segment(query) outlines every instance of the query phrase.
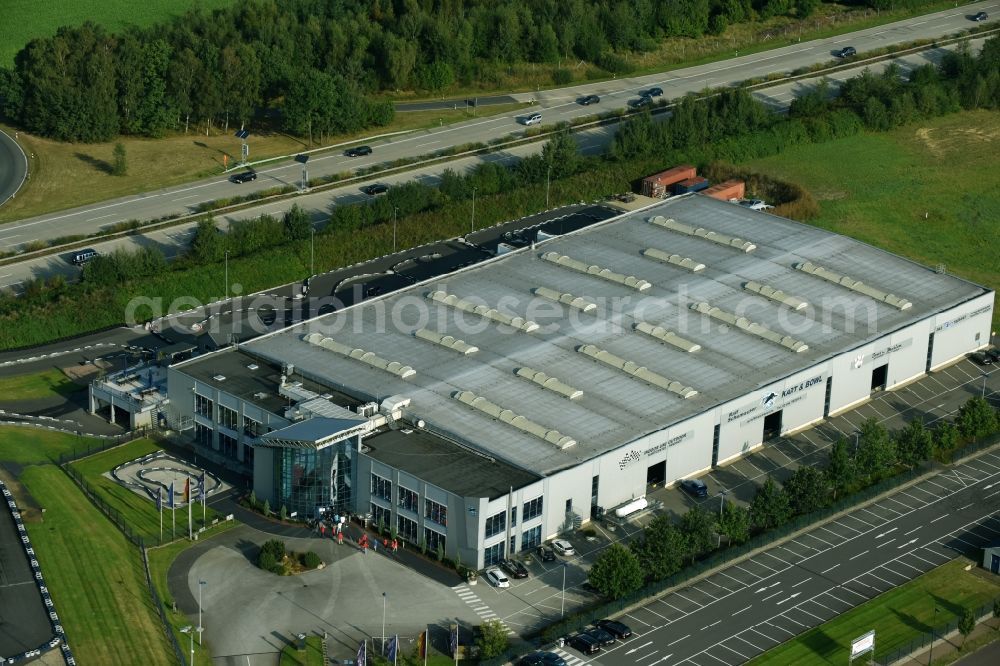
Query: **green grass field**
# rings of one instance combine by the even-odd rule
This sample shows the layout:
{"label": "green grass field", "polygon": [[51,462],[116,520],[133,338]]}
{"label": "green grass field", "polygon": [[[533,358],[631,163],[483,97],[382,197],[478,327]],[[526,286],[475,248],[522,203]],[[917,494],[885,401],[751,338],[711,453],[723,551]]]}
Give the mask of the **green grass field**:
{"label": "green grass field", "polygon": [[16,53],[32,39],[55,34],[58,27],[66,25],[79,25],[88,20],[103,25],[110,31],[116,31],[129,24],[145,26],[169,17],[180,15],[196,5],[208,10],[232,4],[232,0],[147,0],[139,4],[128,0],[54,0],[47,2],[38,2],[34,0],[5,0],[3,7],[5,22],[4,38],[0,43],[0,67],[11,64]]}
{"label": "green grass field", "polygon": [[[160,517],[153,502],[103,475],[118,465],[158,450],[158,446],[150,440],[141,439],[73,463],[73,467],[81,472],[105,502],[120,513],[132,528],[148,544],[158,544],[160,532]],[[178,509],[175,515],[177,536],[187,535],[187,510]],[[194,529],[198,529],[204,524],[202,520],[202,507],[197,503],[192,509]],[[163,511],[164,540],[171,540],[171,518],[168,510]],[[212,509],[207,509],[206,517],[208,524],[219,514]],[[177,493],[183,493],[183,484],[178,484]]]}
{"label": "green grass field", "polygon": [[46,509],[44,522],[28,524],[29,534],[78,664],[173,664],[172,654],[147,590],[139,551],[88,501],[69,477],[55,465],[43,464],[26,468],[19,479],[37,503]]}
{"label": "green grass field", "polygon": [[[956,620],[966,608],[975,609],[1000,597],[1000,586],[992,578],[964,570],[969,561],[960,559],[944,565],[910,582],[891,590],[827,623],[813,629],[749,662],[751,666],[782,666],[788,664],[829,664],[839,666],[848,662],[850,641],[872,630],[876,630],[876,658],[885,655],[930,631],[933,623],[937,626]],[[934,607],[941,609],[935,622]]]}
{"label": "green grass field", "polygon": [[322,643],[322,638],[317,636],[308,636],[306,639],[306,648],[303,650],[299,650],[293,645],[287,646],[282,650],[280,658],[279,666],[323,666]]}
{"label": "green grass field", "polygon": [[67,396],[87,388],[83,385],[75,383],[56,368],[38,373],[15,375],[0,378],[0,394],[4,402],[14,402],[58,396]]}
{"label": "green grass field", "polygon": [[97,441],[71,435],[65,433],[27,427],[5,426],[0,428],[0,460],[24,465],[29,464],[54,463],[58,461],[60,455],[84,448],[89,444],[93,446],[100,445]]}
{"label": "green grass field", "polygon": [[[807,186],[820,204],[820,215],[811,224],[853,237],[929,266],[944,265],[948,272],[994,289],[1000,289],[1000,253],[995,246],[1000,217],[1000,114],[987,111],[959,113],[909,126],[887,133],[864,134],[831,142],[792,148],[778,155],[749,163],[750,168]],[[994,329],[1000,324],[1000,312],[994,312]],[[912,298],[919,298],[919,294],[900,294]]]}

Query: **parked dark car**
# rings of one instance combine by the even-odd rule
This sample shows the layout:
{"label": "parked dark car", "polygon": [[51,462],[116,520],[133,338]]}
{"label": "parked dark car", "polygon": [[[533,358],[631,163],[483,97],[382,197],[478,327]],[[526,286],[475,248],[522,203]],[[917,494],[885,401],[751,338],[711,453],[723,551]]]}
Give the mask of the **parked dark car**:
{"label": "parked dark car", "polygon": [[234,183],[240,184],[257,180],[257,174],[253,171],[248,171],[232,175],[230,180]]}
{"label": "parked dark car", "polygon": [[651,97],[655,97],[662,96],[663,92],[662,88],[658,87],[651,87],[644,92],[642,96]]}
{"label": "parked dark car", "polygon": [[545,652],[537,651],[524,656],[519,662],[519,666],[568,666],[564,658],[557,654],[552,652]]}
{"label": "parked dark car", "polygon": [[598,627],[595,627],[584,631],[585,634],[595,639],[603,647],[613,645],[617,640],[614,635],[602,628]]}
{"label": "parked dark car", "polygon": [[847,46],[840,49],[834,53],[836,57],[845,58],[856,55],[857,51],[855,47],[851,46]]}
{"label": "parked dark car", "polygon": [[1000,364],[1000,348],[994,348],[992,349],[986,350],[986,354],[992,357],[994,363]]}
{"label": "parked dark car", "polygon": [[988,14],[984,11],[980,11],[971,17],[971,21],[979,22],[984,21],[988,19]]}
{"label": "parked dark car", "polygon": [[624,639],[630,637],[632,634],[631,628],[621,622],[608,619],[603,619],[596,622],[596,625],[620,639]]}
{"label": "parked dark car", "polygon": [[707,485],[703,481],[696,479],[686,479],[681,481],[680,485],[681,489],[693,496],[699,498],[707,497],[708,493]]}
{"label": "parked dark car", "polygon": [[384,194],[388,192],[389,186],[383,183],[377,183],[368,185],[361,188],[364,193],[368,195],[373,196]]}
{"label": "parked dark car", "polygon": [[365,145],[354,147],[345,151],[345,156],[351,157],[355,157],[364,156],[372,154],[372,147]]}
{"label": "parked dark car", "polygon": [[998,361],[995,355],[989,351],[982,351],[971,354],[971,359],[976,363],[983,366],[995,364],[994,363]]}
{"label": "parked dark car", "polygon": [[551,549],[544,546],[537,546],[536,552],[539,558],[544,562],[552,562],[556,560],[556,555]]}
{"label": "parked dark car", "polygon": [[503,569],[515,579],[528,578],[529,573],[526,567],[521,562],[514,560],[506,559],[501,562],[500,566]]}
{"label": "parked dark car", "polygon": [[582,97],[578,99],[578,104],[586,106],[592,104],[600,103],[600,97],[592,94]]}
{"label": "parked dark car", "polygon": [[593,654],[599,652],[601,647],[598,641],[585,633],[580,633],[569,638],[567,642],[569,646],[574,648],[583,654]]}

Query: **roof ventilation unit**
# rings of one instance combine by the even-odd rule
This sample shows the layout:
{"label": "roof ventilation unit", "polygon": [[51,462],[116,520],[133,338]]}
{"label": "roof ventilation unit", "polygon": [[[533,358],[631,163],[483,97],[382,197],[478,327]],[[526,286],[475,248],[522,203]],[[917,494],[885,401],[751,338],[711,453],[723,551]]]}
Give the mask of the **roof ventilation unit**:
{"label": "roof ventilation unit", "polygon": [[521,367],[516,370],[515,374],[519,377],[529,380],[540,386],[572,400],[582,396],[583,392],[570,386],[555,378],[549,376],[544,373],[528,367]]}
{"label": "roof ventilation unit", "polygon": [[453,294],[449,294],[441,289],[426,294],[427,298],[433,301],[497,322],[527,333],[537,330],[540,326],[535,322],[518,316],[512,317],[507,315],[485,305],[476,305]]}
{"label": "roof ventilation unit", "polygon": [[575,445],[577,441],[553,429],[548,429],[508,409],[505,409],[483,397],[468,391],[456,391],[451,397],[494,418],[550,443],[562,450],[566,449]]}
{"label": "roof ventilation unit", "polygon": [[795,264],[795,269],[839,285],[887,304],[901,310],[908,310],[913,304],[907,300],[865,284],[862,282],[806,261]]}
{"label": "roof ventilation unit", "polygon": [[692,258],[682,257],[677,254],[671,254],[655,248],[648,248],[642,251],[642,255],[659,261],[665,263],[687,269],[693,272],[699,272],[705,270],[705,264],[694,261]]}
{"label": "roof ventilation unit", "polygon": [[727,236],[704,228],[690,226],[662,216],[655,216],[646,220],[651,224],[690,236],[702,238],[709,241],[738,249],[745,253],[749,253],[755,250],[757,246],[750,242],[734,237]]}
{"label": "roof ventilation unit", "polygon": [[578,309],[586,313],[590,313],[597,310],[597,304],[581,297],[575,297],[571,294],[567,293],[562,293],[550,288],[544,287],[539,287],[532,290],[535,295]]}
{"label": "roof ventilation unit", "polygon": [[780,290],[754,281],[749,281],[744,284],[744,289],[760,295],[769,299],[785,305],[795,311],[800,311],[808,307],[808,303],[795,297],[791,296]]}
{"label": "roof ventilation unit", "polygon": [[313,333],[302,337],[308,343],[321,347],[339,355],[356,360],[371,366],[385,371],[404,379],[415,376],[416,372],[412,367],[395,361],[388,361],[371,352],[358,348],[352,348],[336,341],[319,333]]}
{"label": "roof ventilation unit", "polygon": [[675,333],[660,326],[653,325],[646,322],[639,322],[634,325],[635,330],[650,336],[680,349],[686,352],[696,352],[702,349],[700,345],[687,340],[679,336]]}
{"label": "roof ventilation unit", "polygon": [[416,337],[452,350],[465,355],[473,354],[479,351],[478,347],[468,344],[461,340],[449,335],[444,335],[437,332],[422,328],[414,331],[413,335]]}
{"label": "roof ventilation unit", "polygon": [[607,351],[590,344],[576,348],[579,352],[636,378],[673,393],[685,399],[691,398],[698,394],[698,391],[677,381],[671,380],[645,367],[624,359]]}
{"label": "roof ventilation unit", "polygon": [[809,347],[805,342],[795,339],[790,336],[784,336],[763,325],[712,306],[705,301],[689,306],[694,310],[765,340],[778,344],[792,351],[799,353],[807,351]]}
{"label": "roof ventilation unit", "polygon": [[589,265],[583,262],[555,252],[547,252],[541,255],[542,259],[563,267],[623,285],[643,292],[651,288],[652,284],[645,280],[636,277],[615,272],[610,269],[594,265]]}

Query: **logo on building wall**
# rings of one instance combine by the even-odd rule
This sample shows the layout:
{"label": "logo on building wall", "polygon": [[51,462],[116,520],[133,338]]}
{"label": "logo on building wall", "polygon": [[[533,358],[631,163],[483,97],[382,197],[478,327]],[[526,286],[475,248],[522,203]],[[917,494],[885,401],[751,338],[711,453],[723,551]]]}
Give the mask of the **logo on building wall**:
{"label": "logo on building wall", "polygon": [[865,354],[861,353],[855,357],[854,362],[854,368],[857,369],[861,368],[863,364]]}
{"label": "logo on building wall", "polygon": [[618,462],[620,470],[624,470],[627,466],[631,464],[639,461],[641,457],[639,451],[631,450]]}
{"label": "logo on building wall", "polygon": [[769,392],[762,397],[762,406],[765,410],[769,410],[774,407],[777,396],[777,394],[773,392]]}

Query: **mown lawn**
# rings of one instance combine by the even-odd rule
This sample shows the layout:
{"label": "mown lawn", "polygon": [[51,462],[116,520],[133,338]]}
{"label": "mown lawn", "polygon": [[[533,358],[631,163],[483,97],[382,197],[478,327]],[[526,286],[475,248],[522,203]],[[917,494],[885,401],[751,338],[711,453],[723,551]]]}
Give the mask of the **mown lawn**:
{"label": "mown lawn", "polygon": [[7,376],[0,378],[0,400],[7,402],[13,402],[42,399],[57,396],[67,396],[86,389],[86,386],[74,382],[58,369],[53,368],[42,372]]}
{"label": "mown lawn", "polygon": [[54,463],[58,461],[60,455],[83,449],[88,446],[100,446],[98,441],[61,432],[26,427],[8,426],[0,426],[0,460],[20,464]]}
{"label": "mown lawn", "polygon": [[[820,203],[820,216],[810,223],[872,244],[929,266],[943,265],[948,272],[994,289],[1000,288],[1000,252],[995,244],[1000,223],[1000,113],[985,111],[960,113],[908,126],[888,133],[866,134],[821,144],[798,146],[775,156],[751,162],[748,167],[806,186]],[[994,329],[1000,324],[1000,312],[994,311]]]}
{"label": "mown lawn", "polygon": [[[782,666],[788,664],[829,664],[839,666],[848,663],[850,642],[873,629],[876,633],[876,658],[887,654],[937,627],[956,620],[966,608],[976,609],[1000,597],[1000,586],[991,579],[965,570],[969,563],[966,559],[958,559],[933,570],[793,639],[749,662],[751,666]],[[935,620],[934,607],[940,608]]]}
{"label": "mown lawn", "polygon": [[46,509],[44,522],[28,524],[29,534],[78,664],[122,664],[169,665],[174,663],[171,651],[148,593],[139,551],[91,504],[68,476],[55,465],[44,464],[27,467],[19,478],[37,503]]}
{"label": "mown lawn", "polygon": [[[155,502],[121,485],[104,474],[120,464],[157,451],[159,447],[151,440],[141,439],[73,463],[73,467],[83,474],[86,479],[106,503],[121,514],[134,531],[148,544],[158,544],[160,535],[160,516],[157,511]],[[187,508],[176,510],[175,520],[177,537],[187,535]],[[192,508],[192,518],[195,531],[203,525],[201,503],[196,503]],[[171,515],[165,507],[163,514],[164,539],[171,540]],[[206,510],[206,519],[209,524],[219,514],[211,508]],[[179,497],[183,492],[183,480],[174,488]],[[168,502],[165,495],[163,501]]]}
{"label": "mown lawn", "polygon": [[306,639],[306,646],[304,650],[299,650],[293,645],[286,646],[281,653],[279,666],[323,666],[322,643],[322,638],[317,636],[308,636]]}

